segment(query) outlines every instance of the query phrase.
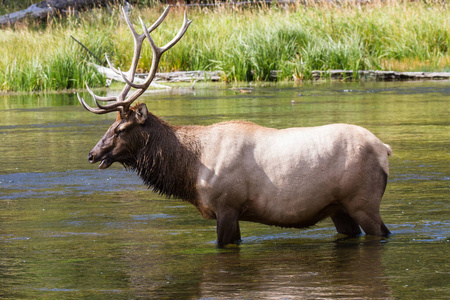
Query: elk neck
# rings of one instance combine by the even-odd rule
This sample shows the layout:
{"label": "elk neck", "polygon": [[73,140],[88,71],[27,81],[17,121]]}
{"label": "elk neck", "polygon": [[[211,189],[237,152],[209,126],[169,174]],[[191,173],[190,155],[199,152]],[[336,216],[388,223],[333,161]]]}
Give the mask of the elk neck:
{"label": "elk neck", "polygon": [[124,163],[125,167],[136,172],[148,186],[158,193],[183,199],[195,204],[197,200],[197,193],[196,184],[199,167],[200,143],[189,127],[180,127],[172,126],[151,113],[150,112],[142,132],[141,141],[134,143],[139,146],[132,150],[136,155],[135,159]]}

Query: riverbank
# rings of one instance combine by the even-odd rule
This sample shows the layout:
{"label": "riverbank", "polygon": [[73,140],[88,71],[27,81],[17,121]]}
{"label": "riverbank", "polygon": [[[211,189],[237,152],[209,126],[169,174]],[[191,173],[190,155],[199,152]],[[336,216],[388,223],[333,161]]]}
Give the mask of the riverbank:
{"label": "riverbank", "polygon": [[[196,70],[220,71],[222,81],[310,80],[314,78],[313,71],[348,70],[366,71],[371,70],[406,72],[450,72],[450,28],[447,4],[431,3],[411,3],[407,1],[390,1],[386,3],[377,2],[364,5],[296,4],[288,6],[264,5],[248,8],[242,7],[188,8],[188,17],[194,21],[183,39],[161,59],[159,71],[163,72]],[[83,88],[85,82],[94,87],[105,86],[105,79],[90,63],[99,63],[69,36],[74,37],[83,43],[105,64],[103,53],[109,53],[116,66],[127,69],[130,63],[132,52],[132,39],[118,8],[109,10],[97,10],[70,16],[66,19],[53,19],[44,25],[32,24],[18,25],[15,29],[5,28],[0,30],[0,91],[32,91]],[[161,26],[152,35],[157,44],[164,44],[174,36],[182,22],[183,9],[175,7]],[[130,18],[137,28],[139,15],[148,24],[157,19],[162,11],[162,6],[151,9],[132,10]],[[138,71],[144,73],[150,68],[152,54],[148,46],[143,48]],[[274,78],[273,70],[277,70]]]}
{"label": "riverbank", "polygon": [[[367,80],[388,81],[426,80],[450,80],[450,72],[406,72],[384,71],[369,70],[369,71],[337,70],[331,70],[327,71],[311,71],[311,78],[316,80],[325,79],[333,79],[342,80],[347,79],[354,80],[363,79]],[[183,82],[206,81],[211,81],[213,82],[220,81],[223,75],[221,72],[189,71],[184,72],[156,73],[154,81],[157,82]],[[277,71],[272,71],[272,76],[274,80],[277,78]],[[139,74],[143,77],[147,74]]]}

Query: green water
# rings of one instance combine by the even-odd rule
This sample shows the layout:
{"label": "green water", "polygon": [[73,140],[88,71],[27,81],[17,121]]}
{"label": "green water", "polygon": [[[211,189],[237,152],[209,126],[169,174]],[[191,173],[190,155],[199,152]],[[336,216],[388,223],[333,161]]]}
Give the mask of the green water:
{"label": "green water", "polygon": [[87,162],[88,153],[113,121],[114,115],[94,115],[81,108],[74,94],[44,95],[0,96],[0,298],[41,298],[50,299],[97,298],[272,299],[356,298],[443,299],[450,297],[449,144],[449,116],[450,82],[333,83],[256,87],[250,94],[220,86],[147,94],[140,98],[153,113],[174,124],[208,124],[229,119],[244,119],[271,127],[312,126],[337,122],[354,123],[367,128],[392,147],[395,155],[390,159],[391,173],[381,209],[383,218],[393,235],[385,240],[367,237],[344,239],[336,233],[331,221],[327,220],[305,230],[285,229],[241,221],[243,245],[221,251],[215,247],[215,221],[205,221],[192,205],[175,199],[165,199],[146,189],[135,175],[126,172],[118,165],[102,171]]}

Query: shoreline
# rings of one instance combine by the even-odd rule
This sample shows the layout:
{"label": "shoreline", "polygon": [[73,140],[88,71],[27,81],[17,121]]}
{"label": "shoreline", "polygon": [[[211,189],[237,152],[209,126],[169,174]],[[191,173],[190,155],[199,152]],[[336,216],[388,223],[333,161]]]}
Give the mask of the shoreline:
{"label": "shoreline", "polygon": [[[286,83],[290,82],[295,83],[303,83],[332,80],[352,80],[356,82],[361,81],[384,81],[388,82],[395,81],[434,81],[432,80],[443,81],[450,80],[450,72],[407,72],[385,71],[369,70],[371,71],[359,71],[355,72],[351,70],[338,70],[320,71],[316,70],[311,72],[311,78],[306,79],[284,80],[276,80],[276,71],[272,71],[274,75],[273,80],[267,81],[258,81],[261,83]],[[178,72],[156,73],[154,83],[181,83],[183,84],[197,82],[225,84],[232,85],[236,82],[227,82],[223,80],[221,71],[176,71]],[[63,89],[61,90],[21,91],[0,91],[0,96],[11,95],[44,94],[74,93],[87,91],[85,89]],[[116,89],[105,86],[94,88],[94,90],[112,90]],[[144,78],[146,73],[135,74],[137,78]],[[177,88],[177,86],[168,86],[169,89]],[[156,86],[154,86],[155,91],[161,89]],[[118,84],[120,81],[114,81],[114,84]]]}

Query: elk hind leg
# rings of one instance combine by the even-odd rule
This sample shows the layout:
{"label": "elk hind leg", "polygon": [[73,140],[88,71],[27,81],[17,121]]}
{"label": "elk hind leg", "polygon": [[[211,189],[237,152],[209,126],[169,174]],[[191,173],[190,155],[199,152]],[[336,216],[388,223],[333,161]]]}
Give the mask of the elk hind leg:
{"label": "elk hind leg", "polygon": [[239,224],[239,213],[233,210],[227,210],[216,214],[217,221],[216,219],[217,225],[217,245],[220,249],[229,244],[241,244],[241,238]]}
{"label": "elk hind leg", "polygon": [[383,236],[388,237],[391,233],[383,222],[380,213],[378,212],[371,214],[361,210],[353,213],[353,217],[356,221],[359,224],[366,234],[379,236]]}
{"label": "elk hind leg", "polygon": [[382,220],[379,209],[379,205],[381,201],[381,196],[380,198],[370,197],[355,197],[354,201],[352,201],[353,206],[346,207],[347,211],[350,216],[362,229],[365,233],[369,235],[384,236],[389,236],[390,232]]}
{"label": "elk hind leg", "polygon": [[357,222],[350,217],[350,215],[345,212],[341,211],[335,214],[331,217],[338,233],[344,234],[350,236],[356,236],[360,234],[361,234],[361,230]]}
{"label": "elk hind leg", "polygon": [[345,206],[347,212],[353,220],[355,220],[366,234],[380,236],[389,236],[390,232],[382,220],[380,213],[380,204],[386,187],[388,175],[384,170],[380,169],[380,172],[370,171],[371,170],[375,170],[377,165],[368,167],[367,174],[373,174],[365,180],[365,184],[362,185],[360,192],[355,195]]}

